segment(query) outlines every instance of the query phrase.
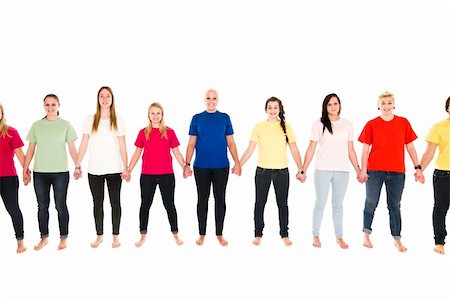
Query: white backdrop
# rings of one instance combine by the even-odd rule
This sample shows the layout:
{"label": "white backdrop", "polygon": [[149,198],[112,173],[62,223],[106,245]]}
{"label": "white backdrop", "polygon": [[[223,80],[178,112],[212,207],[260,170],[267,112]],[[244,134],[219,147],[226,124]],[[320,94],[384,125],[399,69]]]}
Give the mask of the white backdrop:
{"label": "white backdrop", "polygon": [[[5,106],[8,123],[17,128],[24,140],[31,123],[43,116],[42,99],[48,93],[57,93],[61,102],[61,117],[71,121],[80,136],[83,117],[95,111],[97,90],[103,85],[111,86],[115,94],[117,112],[126,120],[128,153],[131,158],[138,130],[147,124],[146,111],[150,102],[159,101],[165,107],[166,123],[176,131],[184,155],[191,116],[204,110],[203,96],[208,87],[219,90],[219,110],[230,114],[240,156],[245,150],[251,130],[255,123],[265,118],[264,101],[274,95],[284,102],[288,122],[292,123],[303,158],[308,144],[311,124],[319,117],[324,95],[336,92],[342,100],[342,116],[353,121],[356,139],[367,120],[377,116],[377,95],[387,89],[396,94],[396,114],[407,117],[419,137],[415,144],[420,158],[426,146],[424,139],[431,125],[446,117],[444,102],[450,94],[450,7],[448,1],[333,2],[277,1],[185,1],[0,1],[0,101]],[[227,212],[224,235],[231,242],[227,248],[220,247],[214,237],[213,199],[210,203],[207,238],[203,247],[197,247],[196,192],[193,178],[183,180],[180,167],[175,166],[177,184],[176,195],[180,234],[186,243],[178,248],[172,240],[166,215],[158,193],[151,209],[147,244],[138,250],[133,245],[138,240],[139,168],[134,171],[132,182],[123,184],[122,203],[121,249],[111,249],[111,221],[108,197],[105,201],[105,242],[96,250],[88,246],[95,237],[91,198],[86,177],[76,182],[72,179],[69,187],[70,235],[68,250],[57,252],[58,232],[56,211],[52,208],[50,218],[50,243],[40,253],[31,249],[39,240],[36,200],[32,186],[20,187],[20,202],[25,222],[25,241],[29,251],[16,256],[13,228],[5,209],[0,209],[0,299],[146,299],[150,297],[165,299],[297,299],[301,296],[312,299],[449,299],[449,255],[439,256],[433,252],[431,166],[426,172],[427,184],[421,185],[414,183],[412,162],[407,156],[407,179],[402,203],[403,221],[403,242],[410,250],[404,254],[397,253],[390,234],[384,193],[375,217],[372,250],[362,247],[362,216],[365,188],[354,179],[349,183],[344,210],[344,235],[351,248],[343,252],[334,242],[330,203],[326,208],[321,235],[323,249],[311,247],[311,224],[314,190],[311,170],[305,185],[291,179],[290,199],[290,236],[295,244],[287,249],[279,239],[277,211],[272,189],[266,210],[266,228],[261,247],[252,246],[255,154],[244,168],[242,177],[230,176],[227,195]],[[355,141],[355,147],[360,158],[361,145]]]}

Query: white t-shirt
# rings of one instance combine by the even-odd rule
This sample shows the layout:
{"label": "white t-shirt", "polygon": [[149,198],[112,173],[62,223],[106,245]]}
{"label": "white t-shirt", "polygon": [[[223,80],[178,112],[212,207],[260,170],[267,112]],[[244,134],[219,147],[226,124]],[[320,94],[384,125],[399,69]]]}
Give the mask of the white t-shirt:
{"label": "white t-shirt", "polygon": [[83,125],[83,134],[87,134],[90,136],[89,143],[89,150],[88,173],[95,175],[101,175],[118,173],[122,173],[124,169],[124,166],[121,158],[119,146],[118,137],[125,135],[125,127],[124,122],[118,115],[117,120],[118,131],[111,130],[110,119],[100,119],[98,130],[94,133],[92,132],[93,114],[85,118]]}
{"label": "white t-shirt", "polygon": [[327,128],[323,133],[323,124],[320,119],[313,123],[310,138],[310,140],[318,142],[319,146],[316,157],[315,168],[319,170],[338,171],[344,171],[348,172],[349,160],[348,142],[353,140],[353,128],[352,123],[345,119],[341,118],[336,121],[332,121],[333,134],[330,134]]}

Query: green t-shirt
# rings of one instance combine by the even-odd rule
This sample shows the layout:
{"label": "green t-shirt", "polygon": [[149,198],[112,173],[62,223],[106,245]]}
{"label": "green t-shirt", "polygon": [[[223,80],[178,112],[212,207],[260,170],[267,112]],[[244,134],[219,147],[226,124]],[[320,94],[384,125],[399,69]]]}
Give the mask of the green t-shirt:
{"label": "green t-shirt", "polygon": [[48,173],[53,172],[64,172],[68,171],[68,165],[66,147],[66,143],[76,140],[77,136],[73,126],[66,120],[59,118],[54,121],[49,121],[45,118],[38,121],[34,122],[26,138],[31,143],[36,144],[36,148],[33,171],[38,172],[44,172]]}

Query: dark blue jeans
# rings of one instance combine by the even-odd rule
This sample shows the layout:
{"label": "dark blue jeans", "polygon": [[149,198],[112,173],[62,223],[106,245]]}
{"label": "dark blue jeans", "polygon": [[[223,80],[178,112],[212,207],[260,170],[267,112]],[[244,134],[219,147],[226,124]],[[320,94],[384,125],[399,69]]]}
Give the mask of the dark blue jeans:
{"label": "dark blue jeans", "polygon": [[149,210],[153,202],[155,192],[158,185],[161,193],[163,204],[166,210],[171,230],[174,234],[178,232],[177,218],[177,214],[174,202],[175,178],[174,174],[151,175],[145,174],[141,174],[140,180],[141,194],[141,204],[139,216],[140,222],[140,234],[147,234],[149,215]]}
{"label": "dark blue jeans", "polygon": [[206,231],[208,208],[208,202],[210,194],[211,185],[212,185],[215,202],[215,213],[216,235],[222,235],[226,210],[225,196],[229,173],[229,168],[221,168],[217,169],[201,168],[194,167],[194,173],[197,189],[198,198],[197,209],[197,213],[199,228],[199,235],[205,235]]}
{"label": "dark blue jeans", "polygon": [[21,211],[19,207],[18,198],[18,194],[19,182],[17,176],[6,176],[4,177],[0,177],[0,195],[3,200],[5,207],[9,214],[12,220],[13,226],[15,231],[15,235],[17,240],[22,240],[24,236],[23,223],[23,217]]}
{"label": "dark blue jeans", "polygon": [[439,170],[435,169],[433,176],[434,199],[433,218],[433,224],[435,244],[445,245],[445,238],[447,234],[446,227],[446,216],[449,209],[450,199],[450,171],[444,170]]}
{"label": "dark blue jeans", "polygon": [[264,226],[264,211],[268,196],[269,189],[272,182],[274,186],[279,217],[280,234],[282,238],[288,237],[288,202],[287,204],[289,187],[289,173],[288,168],[280,169],[266,169],[257,167],[255,177],[256,198],[254,211],[255,237],[262,237]]}
{"label": "dark blue jeans", "polygon": [[62,239],[67,238],[68,234],[69,215],[66,202],[67,196],[67,192],[69,181],[69,172],[45,173],[37,172],[33,172],[34,187],[38,203],[38,217],[40,233],[42,238],[48,237],[49,233],[49,227],[48,229],[49,219],[50,189],[53,185],[53,190],[55,202],[55,206],[58,213],[60,236]]}
{"label": "dark blue jeans", "polygon": [[370,234],[372,231],[372,224],[376,208],[377,208],[383,183],[386,185],[387,201],[390,219],[390,228],[392,236],[396,239],[401,239],[401,218],[400,205],[405,179],[405,174],[398,172],[376,171],[368,171],[369,178],[366,184],[366,198],[364,212],[364,226],[363,231]]}

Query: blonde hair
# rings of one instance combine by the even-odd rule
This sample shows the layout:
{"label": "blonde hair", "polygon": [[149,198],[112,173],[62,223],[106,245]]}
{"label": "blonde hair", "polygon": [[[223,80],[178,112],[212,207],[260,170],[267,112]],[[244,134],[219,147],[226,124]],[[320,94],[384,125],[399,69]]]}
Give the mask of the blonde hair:
{"label": "blonde hair", "polygon": [[2,113],[2,116],[0,120],[0,136],[4,138],[6,137],[10,137],[10,135],[8,133],[8,124],[7,126],[4,112],[4,108],[2,104],[0,102],[0,109]]}
{"label": "blonde hair", "polygon": [[380,101],[382,98],[386,98],[389,97],[393,99],[394,100],[395,100],[394,98],[394,94],[389,91],[385,91],[379,95],[378,98]]}
{"label": "blonde hair", "polygon": [[218,98],[218,94],[217,90],[213,89],[208,89],[205,94],[205,98],[206,97],[208,93],[215,93],[217,98]]}
{"label": "blonde hair", "polygon": [[107,90],[111,95],[112,100],[110,108],[110,128],[116,131],[118,130],[117,120],[117,116],[115,111],[114,96],[114,95],[111,88],[107,86],[103,86],[99,89],[97,97],[97,105],[96,112],[93,119],[92,130],[95,133],[98,129],[99,124],[101,116],[101,108],[99,100],[100,94],[102,90]]}
{"label": "blonde hair", "polygon": [[160,109],[161,111],[162,117],[159,126],[159,128],[162,138],[166,138],[167,140],[167,132],[166,127],[164,123],[164,112],[163,108],[161,104],[157,102],[151,103],[148,109],[148,116],[149,122],[146,128],[145,129],[145,138],[148,140],[150,137],[150,133],[152,129],[152,123],[150,115],[151,108],[155,107]]}

